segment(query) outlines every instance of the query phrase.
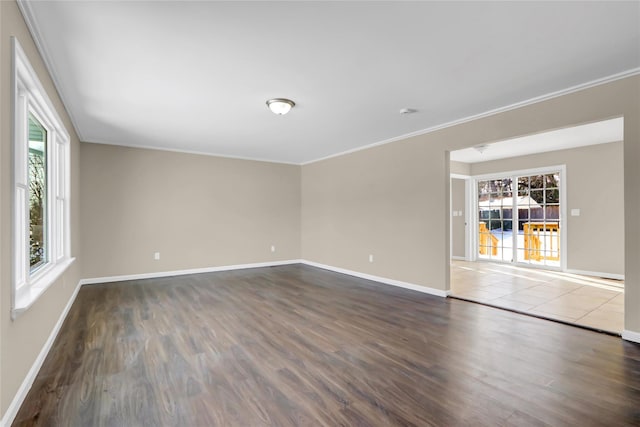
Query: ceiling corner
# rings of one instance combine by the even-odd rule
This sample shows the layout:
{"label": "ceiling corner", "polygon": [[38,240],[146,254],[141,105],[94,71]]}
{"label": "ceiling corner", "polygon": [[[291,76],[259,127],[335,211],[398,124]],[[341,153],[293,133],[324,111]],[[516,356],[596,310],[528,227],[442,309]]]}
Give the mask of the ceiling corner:
{"label": "ceiling corner", "polygon": [[31,2],[27,0],[16,0],[17,4],[38,52],[44,63],[46,70],[54,85],[54,87],[63,105],[77,136],[80,141],[84,141],[84,135],[79,126],[79,122],[74,117],[71,109],[64,96],[63,88],[54,71],[53,63],[47,52],[43,44],[43,39],[38,29],[35,15],[31,6]]}

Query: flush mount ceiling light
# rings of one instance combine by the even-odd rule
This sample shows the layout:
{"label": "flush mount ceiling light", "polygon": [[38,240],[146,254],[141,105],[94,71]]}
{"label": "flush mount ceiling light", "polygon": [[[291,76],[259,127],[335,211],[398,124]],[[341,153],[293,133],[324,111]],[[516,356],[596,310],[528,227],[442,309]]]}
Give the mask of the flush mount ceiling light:
{"label": "flush mount ceiling light", "polygon": [[487,148],[489,148],[489,144],[481,144],[473,147],[473,148],[481,154],[485,152]]}
{"label": "flush mount ceiling light", "polygon": [[283,98],[273,98],[275,99],[270,99],[266,101],[268,108],[275,114],[280,115],[284,115],[288,113],[295,105],[293,101]]}

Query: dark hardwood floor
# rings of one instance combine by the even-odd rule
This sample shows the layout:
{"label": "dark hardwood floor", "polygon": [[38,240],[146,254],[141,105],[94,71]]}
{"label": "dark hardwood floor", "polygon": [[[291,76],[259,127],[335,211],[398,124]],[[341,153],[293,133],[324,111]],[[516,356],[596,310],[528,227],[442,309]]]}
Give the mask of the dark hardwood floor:
{"label": "dark hardwood floor", "polygon": [[83,287],[13,425],[82,426],[397,426],[498,426],[502,425],[601,426],[640,425],[640,346],[610,336],[458,300],[439,298],[301,265],[276,267],[87,286]]}

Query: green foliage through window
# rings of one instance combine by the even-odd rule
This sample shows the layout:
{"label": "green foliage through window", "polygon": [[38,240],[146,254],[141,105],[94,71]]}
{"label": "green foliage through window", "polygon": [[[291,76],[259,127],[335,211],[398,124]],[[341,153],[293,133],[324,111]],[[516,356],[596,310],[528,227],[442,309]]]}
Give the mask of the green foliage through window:
{"label": "green foliage through window", "polygon": [[30,247],[30,270],[34,270],[47,262],[47,252],[46,248],[47,240],[46,226],[47,180],[47,158],[46,154],[47,138],[47,131],[37,119],[29,114],[28,126],[29,125],[28,167],[29,189],[29,225]]}

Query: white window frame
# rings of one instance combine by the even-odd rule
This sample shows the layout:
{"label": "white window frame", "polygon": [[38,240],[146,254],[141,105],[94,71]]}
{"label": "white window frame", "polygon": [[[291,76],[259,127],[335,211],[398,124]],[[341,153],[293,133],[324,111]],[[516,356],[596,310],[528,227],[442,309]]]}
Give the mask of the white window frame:
{"label": "white window frame", "polygon": [[[29,308],[45,290],[53,284],[76,259],[71,257],[70,236],[70,137],[19,43],[16,38],[12,36],[12,51],[13,65],[12,69],[13,125],[13,186],[12,208],[13,212],[12,229],[12,297],[11,316],[13,320]],[[30,270],[29,252],[30,248],[29,232],[28,155],[28,117],[31,112],[47,130],[46,152],[47,172],[46,214],[47,232],[47,262],[32,272]]]}

